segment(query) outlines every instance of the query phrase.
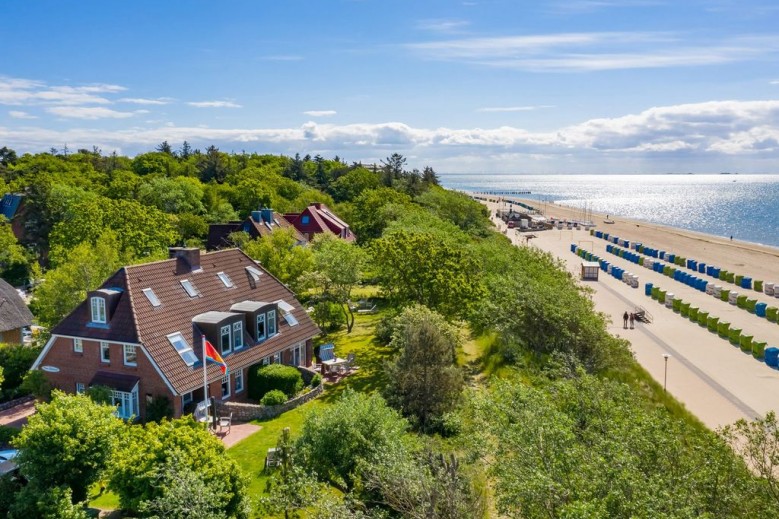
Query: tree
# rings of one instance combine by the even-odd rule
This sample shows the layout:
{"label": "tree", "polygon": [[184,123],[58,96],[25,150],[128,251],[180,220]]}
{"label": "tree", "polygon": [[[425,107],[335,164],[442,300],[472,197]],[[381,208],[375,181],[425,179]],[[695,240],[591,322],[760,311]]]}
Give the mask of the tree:
{"label": "tree", "polygon": [[[42,348],[34,346],[12,345],[4,345],[0,344],[0,387],[2,387],[2,394],[3,398],[10,399],[19,395],[19,391],[26,373],[27,373],[40,352]],[[3,381],[3,373],[6,377]]]}
{"label": "tree", "polygon": [[337,202],[352,201],[365,191],[379,188],[381,184],[377,174],[361,166],[350,169],[345,175],[338,178],[331,186],[330,190],[335,201]]}
{"label": "tree", "polygon": [[229,172],[229,158],[226,154],[221,152],[213,144],[206,149],[206,153],[198,162],[198,167],[200,179],[203,183],[207,183],[213,180],[220,184],[224,182]]}
{"label": "tree", "polygon": [[764,483],[767,493],[778,506],[779,504],[779,424],[775,411],[770,411],[762,418],[757,418],[750,422],[741,419],[732,425],[725,427],[719,431],[720,436],[741,456]]}
{"label": "tree", "polygon": [[396,411],[388,407],[383,399],[377,394],[368,395],[347,389],[334,405],[311,413],[304,422],[302,432],[296,443],[296,451],[300,454],[303,465],[325,480],[345,491],[351,490],[358,479],[361,468],[379,463],[384,459],[407,455],[407,446],[404,436],[409,424]]}
{"label": "tree", "polygon": [[219,506],[220,498],[217,490],[206,484],[197,470],[191,467],[189,462],[176,452],[161,464],[153,468],[155,475],[155,485],[160,491],[154,498],[140,502],[138,510],[142,517],[146,517],[150,519],[219,519],[225,516]]}
{"label": "tree", "polygon": [[352,290],[359,283],[367,257],[362,249],[331,234],[324,233],[315,237],[312,246],[314,261],[314,269],[321,275],[316,277],[319,283],[323,298],[341,305],[347,325],[347,332],[351,333],[354,323],[354,315],[350,303]]}
{"label": "tree", "polygon": [[201,183],[196,178],[182,177],[167,178],[163,177],[154,177],[140,185],[138,192],[138,198],[141,203],[156,207],[166,213],[179,214],[183,213],[202,214],[205,210],[202,200],[204,193]]}
{"label": "tree", "polygon": [[267,482],[265,491],[270,495],[262,498],[261,503],[266,514],[284,514],[285,519],[302,517],[298,512],[314,505],[318,496],[322,489],[315,476],[308,473],[294,461],[294,451],[295,447],[290,437],[290,431],[287,426],[282,432],[277,444],[276,453],[280,462],[279,468]]}
{"label": "tree", "polygon": [[19,490],[14,496],[14,500],[8,512],[8,519],[90,519],[90,515],[84,507],[85,503],[73,503],[72,493],[70,488],[63,486],[48,488],[41,488],[37,482],[30,482]]}
{"label": "tree", "polygon": [[183,143],[179,153],[179,155],[182,160],[186,160],[190,157],[192,153],[192,149],[189,143],[185,140]]}
{"label": "tree", "polygon": [[398,409],[423,431],[430,432],[440,427],[444,414],[453,410],[459,400],[463,385],[463,373],[456,364],[456,350],[460,341],[457,329],[447,323],[442,316],[419,304],[403,310],[395,320],[396,328],[389,346],[399,352],[398,357],[388,367],[388,384],[385,391],[388,402]]}
{"label": "tree", "polygon": [[16,276],[10,276],[11,273],[20,269],[25,274],[29,263],[29,259],[26,251],[18,242],[4,216],[0,214],[0,276],[7,279]]}
{"label": "tree", "polygon": [[121,266],[116,237],[112,232],[106,231],[94,245],[85,242],[78,245],[69,252],[58,267],[48,271],[45,278],[34,290],[32,306],[41,324],[50,328],[56,324],[85,299],[88,291],[96,289],[111,274]]}
{"label": "tree", "polygon": [[393,153],[392,155],[381,161],[382,165],[382,181],[385,186],[389,187],[393,186],[393,182],[402,178],[404,174],[404,167],[407,159],[398,153]]}
{"label": "tree", "polygon": [[363,191],[354,201],[354,209],[349,220],[352,229],[357,236],[360,243],[367,243],[380,237],[387,226],[390,222],[403,214],[413,204],[410,197],[393,189],[387,187]]}
{"label": "tree", "polygon": [[299,289],[299,283],[303,274],[310,271],[313,267],[313,255],[310,248],[298,246],[293,230],[286,228],[276,228],[268,235],[260,237],[245,244],[243,251],[253,259],[259,261],[262,266],[283,283],[288,285],[295,290]]}
{"label": "tree", "polygon": [[163,153],[170,155],[173,155],[172,147],[171,146],[167,141],[168,140],[164,140],[162,143],[155,147],[155,151]]}
{"label": "tree", "polygon": [[402,230],[392,232],[373,242],[371,249],[373,260],[377,273],[377,279],[384,295],[394,303],[402,306],[414,303],[419,303],[439,312],[447,318],[468,316],[485,293],[481,283],[479,262],[463,247],[437,240],[435,235],[430,233],[410,233]]}
{"label": "tree", "polygon": [[438,176],[435,172],[432,167],[426,166],[423,170],[422,177],[422,181],[429,185],[433,185],[438,186],[440,185]]}
{"label": "tree", "polygon": [[[190,476],[189,471],[197,475],[203,485],[213,492],[214,499],[209,502],[210,507],[205,512],[215,510],[218,516],[244,518],[248,516],[248,505],[244,479],[237,464],[225,454],[225,448],[221,441],[196,422],[190,415],[173,421],[164,420],[158,424],[153,422],[129,428],[111,463],[109,488],[118,494],[123,509],[138,512],[144,502],[158,509],[165,503],[176,503],[179,490],[167,485],[159,485],[160,479],[167,480]],[[175,465],[180,472],[167,469]],[[192,486],[201,486],[189,481]]]}
{"label": "tree", "polygon": [[114,407],[95,403],[85,395],[69,395],[55,390],[51,403],[39,403],[36,407],[37,412],[29,418],[28,423],[14,441],[14,445],[21,450],[17,458],[21,473],[41,489],[65,486],[72,491],[73,503],[86,500],[88,488],[100,478],[105,470],[124,427],[123,422],[114,416]]}

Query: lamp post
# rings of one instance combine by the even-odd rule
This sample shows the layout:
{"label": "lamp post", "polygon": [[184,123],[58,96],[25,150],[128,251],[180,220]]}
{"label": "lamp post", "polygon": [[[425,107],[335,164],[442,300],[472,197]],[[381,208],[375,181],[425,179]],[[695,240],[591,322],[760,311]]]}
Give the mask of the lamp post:
{"label": "lamp post", "polygon": [[661,356],[663,356],[665,362],[664,365],[664,393],[666,392],[667,378],[667,371],[668,359],[672,356],[669,354],[665,353]]}

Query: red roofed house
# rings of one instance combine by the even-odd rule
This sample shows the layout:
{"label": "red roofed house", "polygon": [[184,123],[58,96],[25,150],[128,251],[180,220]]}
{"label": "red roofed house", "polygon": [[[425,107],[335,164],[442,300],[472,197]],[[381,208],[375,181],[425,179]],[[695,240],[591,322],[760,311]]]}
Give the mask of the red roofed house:
{"label": "red roofed house", "polygon": [[229,237],[230,233],[244,231],[253,239],[269,235],[277,228],[289,228],[293,230],[298,244],[304,244],[307,240],[286,218],[276,213],[271,209],[261,209],[256,211],[252,211],[250,216],[245,220],[219,224],[210,224],[206,248],[210,251],[228,247],[235,247]]}
{"label": "red roofed house", "polygon": [[356,237],[351,231],[348,224],[335,215],[327,206],[321,203],[312,203],[302,213],[288,213],[284,215],[287,220],[310,241],[311,241],[316,234],[330,232],[349,242],[356,241]]}
{"label": "red roofed house", "polygon": [[165,396],[171,400],[175,418],[183,414],[185,405],[203,400],[203,336],[219,351],[230,370],[224,378],[218,366],[208,365],[208,394],[220,400],[247,401],[247,368],[257,364],[278,363],[310,367],[312,360],[312,339],[320,331],[287,288],[237,248],[201,254],[200,249],[172,248],[168,260],[123,267],[108,279],[70,314],[52,329],[53,334],[32,367],[44,371],[53,386],[69,392],[80,392],[92,385],[110,386],[119,417],[145,417],[146,404],[156,397]]}

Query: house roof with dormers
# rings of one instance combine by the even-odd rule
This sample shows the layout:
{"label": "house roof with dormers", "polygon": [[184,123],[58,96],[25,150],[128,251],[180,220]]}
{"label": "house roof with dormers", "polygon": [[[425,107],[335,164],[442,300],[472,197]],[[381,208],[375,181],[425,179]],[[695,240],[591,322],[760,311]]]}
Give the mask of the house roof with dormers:
{"label": "house roof with dormers", "polygon": [[[209,253],[198,252],[194,268],[182,257],[143,264],[123,267],[102,284],[101,288],[119,292],[118,301],[113,309],[108,309],[107,323],[101,326],[91,322],[90,296],[51,330],[51,334],[95,340],[142,344],[177,393],[184,394],[203,385],[202,348],[193,321],[197,315],[234,315],[230,309],[242,303],[282,300],[292,306],[291,313],[299,324],[292,326],[283,318],[279,318],[277,334],[257,344],[252,344],[250,335],[245,335],[247,347],[223,356],[231,370],[251,366],[268,356],[316,336],[320,331],[287,287],[238,249],[228,249]],[[198,358],[194,366],[189,366],[167,337],[179,332]],[[209,369],[209,381],[218,380],[222,375],[219,369]],[[185,279],[196,288],[196,295],[191,296],[182,283]],[[284,316],[280,306],[279,317]]]}

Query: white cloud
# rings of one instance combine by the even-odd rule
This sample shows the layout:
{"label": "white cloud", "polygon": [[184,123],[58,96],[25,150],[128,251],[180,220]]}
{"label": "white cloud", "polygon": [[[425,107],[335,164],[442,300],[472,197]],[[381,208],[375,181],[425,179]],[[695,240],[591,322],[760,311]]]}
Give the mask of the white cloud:
{"label": "white cloud", "polygon": [[122,98],[118,99],[118,102],[128,103],[142,105],[165,105],[170,104],[173,100],[172,98],[164,97],[160,97],[155,99],[139,98]]}
{"label": "white cloud", "polygon": [[[480,171],[487,167],[505,171],[527,162],[563,165],[573,171],[592,169],[597,171],[598,165],[623,164],[625,160],[647,161],[647,167],[662,171],[681,160],[687,160],[685,170],[717,171],[717,164],[728,157],[738,158],[745,173],[752,162],[763,168],[766,160],[779,161],[779,100],[758,101],[723,101],[656,107],[619,117],[593,119],[547,132],[532,132],[512,126],[489,128],[417,128],[400,122],[360,123],[341,125],[312,122],[293,128],[225,128],[161,126],[155,127],[132,127],[121,130],[74,128],[62,131],[39,128],[0,128],[0,141],[21,151],[38,151],[47,149],[54,143],[68,142],[69,146],[89,147],[96,145],[106,150],[119,148],[134,152],[145,151],[162,141],[179,142],[186,140],[198,147],[213,144],[227,148],[240,145],[240,149],[253,149],[291,154],[304,150],[320,150],[358,160],[399,152],[437,166],[438,162],[456,168]],[[88,108],[105,111],[105,107],[53,107],[68,110]],[[130,117],[130,113],[117,111],[119,117]]]}
{"label": "white cloud", "polygon": [[502,107],[490,107],[480,108],[475,111],[480,112],[485,112],[489,113],[498,112],[517,112],[532,111],[540,109],[554,108],[554,105],[536,105],[534,106],[524,106]]}
{"label": "white cloud", "polygon": [[9,116],[10,116],[17,119],[37,119],[37,116],[35,116],[23,111],[12,110],[8,112]]}
{"label": "white cloud", "polygon": [[188,102],[187,104],[194,107],[201,108],[241,108],[242,106],[231,101],[200,101],[196,102]]}
{"label": "white cloud", "polygon": [[308,111],[301,112],[305,115],[313,117],[327,117],[331,116],[336,115],[337,112],[333,110],[312,110]]}
{"label": "white cloud", "polygon": [[404,47],[425,59],[462,62],[483,66],[539,72],[572,72],[651,68],[701,66],[751,60],[779,53],[779,37],[741,37],[724,40],[696,42],[688,45],[678,36],[661,32],[592,32],[588,33],[566,33],[479,38],[468,38],[408,44]]}
{"label": "white cloud", "polygon": [[416,23],[416,28],[421,30],[446,34],[452,34],[461,33],[466,27],[470,25],[470,22],[463,20],[435,19],[428,19],[426,20],[421,20]]}
{"label": "white cloud", "polygon": [[127,112],[117,111],[103,107],[67,106],[56,106],[47,108],[46,111],[53,114],[61,117],[92,120],[110,118],[128,118],[133,116],[137,113],[149,113],[145,110],[141,110],[134,112]]}
{"label": "white cloud", "polygon": [[99,94],[112,94],[126,90],[123,86],[108,84],[95,84],[79,86],[59,85],[50,86],[43,82],[19,78],[0,77],[0,104],[11,105],[26,105],[57,104],[64,105],[107,104],[111,103],[107,98]]}

